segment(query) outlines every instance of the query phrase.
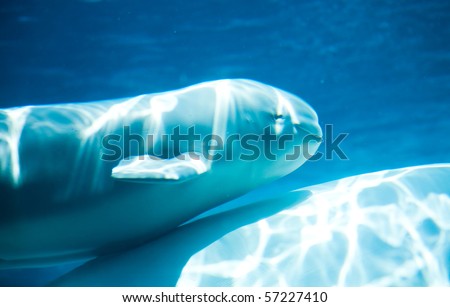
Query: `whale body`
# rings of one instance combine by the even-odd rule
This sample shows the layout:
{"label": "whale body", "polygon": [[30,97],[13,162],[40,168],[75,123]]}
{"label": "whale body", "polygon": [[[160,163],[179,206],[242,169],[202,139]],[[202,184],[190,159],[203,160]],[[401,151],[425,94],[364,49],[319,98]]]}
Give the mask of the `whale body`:
{"label": "whale body", "polygon": [[434,164],[389,170],[359,175],[296,190],[235,209],[207,216],[179,227],[158,239],[121,254],[98,258],[86,263],[54,281],[52,285],[71,286],[257,286],[449,286],[450,206],[450,164]]}
{"label": "whale body", "polygon": [[[317,150],[322,136],[316,113],[309,105],[296,96],[270,86],[250,80],[218,80],[164,93],[143,95],[131,98],[88,103],[73,103],[0,109],[0,268],[34,267],[93,258],[129,249],[162,235],[170,230],[203,212],[295,170]],[[286,155],[297,150],[307,154],[296,155],[295,159],[286,159]],[[282,140],[282,146],[267,148],[269,143]],[[273,138],[268,142],[261,138],[269,130]],[[185,139],[171,142],[174,135]],[[244,147],[238,145],[245,139]]]}

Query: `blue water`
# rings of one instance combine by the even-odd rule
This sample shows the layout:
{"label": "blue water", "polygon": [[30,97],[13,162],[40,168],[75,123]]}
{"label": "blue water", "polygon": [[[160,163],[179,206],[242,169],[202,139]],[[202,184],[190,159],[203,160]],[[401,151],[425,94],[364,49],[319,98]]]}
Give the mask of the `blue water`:
{"label": "blue water", "polygon": [[[341,147],[349,159],[341,161],[335,154],[332,159],[308,162],[297,171],[264,189],[265,194],[380,170],[441,162],[450,162],[450,120],[450,2],[437,0],[425,1],[275,1],[169,1],[49,1],[4,1],[0,6],[0,107],[67,102],[93,101],[175,89],[203,81],[225,78],[250,78],[278,87],[296,94],[310,103],[318,113],[321,125],[332,124],[335,133],[349,133]],[[262,194],[260,189],[247,197],[257,198]]]}

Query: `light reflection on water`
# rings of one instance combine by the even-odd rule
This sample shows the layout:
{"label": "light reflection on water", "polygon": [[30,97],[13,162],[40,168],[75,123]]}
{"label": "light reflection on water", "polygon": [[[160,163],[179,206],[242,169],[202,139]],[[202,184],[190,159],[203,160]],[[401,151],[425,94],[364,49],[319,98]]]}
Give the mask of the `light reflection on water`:
{"label": "light reflection on water", "polygon": [[192,256],[184,268],[177,284],[181,286],[347,286],[367,285],[388,286],[449,286],[450,239],[450,164],[411,167],[399,170],[391,170],[351,177],[308,188],[314,195],[295,206],[231,232]]}

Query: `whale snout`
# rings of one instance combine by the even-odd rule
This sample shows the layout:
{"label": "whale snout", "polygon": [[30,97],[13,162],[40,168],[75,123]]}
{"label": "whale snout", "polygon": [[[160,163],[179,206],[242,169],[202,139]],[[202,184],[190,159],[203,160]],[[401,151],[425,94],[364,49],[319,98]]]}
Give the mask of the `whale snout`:
{"label": "whale snout", "polygon": [[276,115],[275,113],[276,120],[286,124],[286,121],[293,126],[294,133],[303,136],[309,136],[320,141],[322,138],[322,131],[318,122],[318,116],[311,106],[299,97],[284,91],[276,89]]}
{"label": "whale snout", "polygon": [[309,140],[313,140],[319,143],[321,143],[323,138],[322,131],[319,125],[312,125],[309,123],[304,123],[300,124],[294,124],[294,129],[295,133],[299,134],[306,138],[309,138]]}

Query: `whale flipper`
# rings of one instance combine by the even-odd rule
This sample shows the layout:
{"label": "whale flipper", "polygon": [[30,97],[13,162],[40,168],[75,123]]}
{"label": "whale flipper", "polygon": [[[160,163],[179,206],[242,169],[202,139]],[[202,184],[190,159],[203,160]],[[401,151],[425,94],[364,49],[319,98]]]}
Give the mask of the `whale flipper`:
{"label": "whale flipper", "polygon": [[189,152],[170,159],[163,159],[153,156],[135,156],[121,160],[118,166],[113,168],[111,176],[116,179],[129,181],[154,183],[157,182],[182,182],[196,177],[208,171],[209,167],[208,163],[202,157],[202,155],[194,152]]}

